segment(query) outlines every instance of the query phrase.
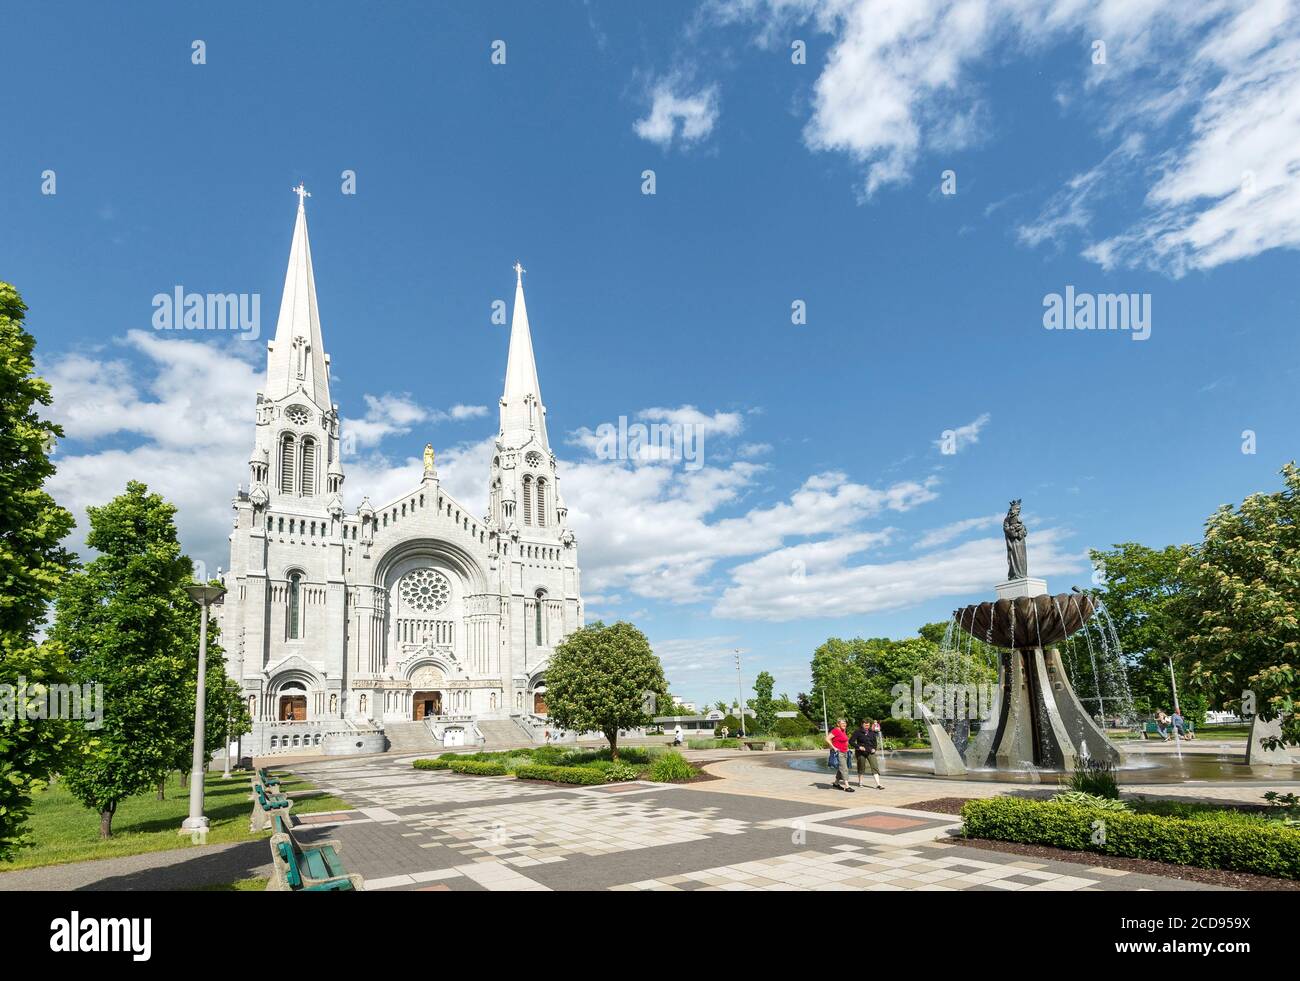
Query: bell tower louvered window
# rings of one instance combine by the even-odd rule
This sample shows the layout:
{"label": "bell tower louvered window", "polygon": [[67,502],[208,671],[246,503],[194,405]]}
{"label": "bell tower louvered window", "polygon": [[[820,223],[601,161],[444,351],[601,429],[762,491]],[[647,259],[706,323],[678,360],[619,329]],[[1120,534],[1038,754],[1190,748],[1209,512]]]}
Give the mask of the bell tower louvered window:
{"label": "bell tower louvered window", "polygon": [[295,437],[290,434],[286,434],[281,438],[280,453],[280,492],[286,494],[292,494],[294,490],[295,464]]}
{"label": "bell tower louvered window", "polygon": [[537,512],[537,525],[544,527],[547,525],[547,482],[545,478],[539,478],[537,482],[536,504]]}
{"label": "bell tower louvered window", "polygon": [[524,525],[530,525],[533,523],[532,512],[532,486],[533,482],[531,476],[525,476],[523,480],[522,495],[523,493],[523,509]]}
{"label": "bell tower louvered window", "polygon": [[304,496],[310,496],[316,494],[316,441],[308,437],[303,439],[301,449],[301,478],[300,493]]}

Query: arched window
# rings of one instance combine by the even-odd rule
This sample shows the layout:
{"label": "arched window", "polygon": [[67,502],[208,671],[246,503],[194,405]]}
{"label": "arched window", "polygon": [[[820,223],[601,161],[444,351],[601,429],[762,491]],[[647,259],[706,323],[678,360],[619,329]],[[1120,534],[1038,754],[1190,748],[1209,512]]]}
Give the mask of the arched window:
{"label": "arched window", "polygon": [[535,633],[536,637],[535,642],[538,647],[544,646],[543,629],[543,603],[546,593],[544,589],[538,589],[535,595]]}
{"label": "arched window", "polygon": [[295,572],[289,576],[288,593],[288,639],[299,639],[301,635],[301,573]]}
{"label": "arched window", "polygon": [[546,478],[539,478],[537,482],[537,525],[545,527],[547,523]]}
{"label": "arched window", "polygon": [[287,433],[281,438],[280,453],[280,492],[286,494],[292,494],[294,490],[295,460],[295,439],[293,435]]}
{"label": "arched window", "polygon": [[301,485],[300,493],[305,496],[310,496],[316,494],[316,440],[306,436],[301,443]]}
{"label": "arched window", "polygon": [[531,476],[525,476],[523,480],[523,507],[524,525],[532,525],[532,480]]}

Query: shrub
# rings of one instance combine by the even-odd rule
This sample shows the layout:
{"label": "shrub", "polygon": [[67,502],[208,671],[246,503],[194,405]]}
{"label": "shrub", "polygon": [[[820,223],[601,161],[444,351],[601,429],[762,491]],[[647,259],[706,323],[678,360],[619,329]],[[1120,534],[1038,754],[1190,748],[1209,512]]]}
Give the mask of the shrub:
{"label": "shrub", "polygon": [[520,767],[515,771],[515,778],[541,780],[582,785],[593,785],[605,783],[605,775],[598,769],[588,767],[541,765],[534,764]]}
{"label": "shrub", "polygon": [[777,719],[774,728],[774,734],[781,738],[796,738],[801,736],[814,735],[819,731],[816,725],[804,716],[800,714],[794,717],[783,717]]}
{"label": "shrub", "polygon": [[917,738],[919,730],[915,721],[910,719],[889,717],[880,720],[881,734],[886,737],[901,739],[910,741]]}
{"label": "shrub", "polygon": [[412,762],[413,768],[421,770],[443,770],[449,767],[451,760],[445,756],[434,759],[418,759]]}
{"label": "shrub", "polygon": [[610,763],[604,770],[604,782],[619,782],[639,779],[641,771],[638,767],[622,763]]}
{"label": "shrub", "polygon": [[703,739],[687,740],[687,748],[695,750],[726,749],[739,749],[741,745],[739,739]]}
{"label": "shrub", "polygon": [[1095,796],[1119,800],[1119,790],[1115,774],[1115,765],[1109,761],[1085,759],[1079,761],[1079,767],[1070,775],[1069,786],[1071,790]]}
{"label": "shrub", "polygon": [[651,781],[664,783],[688,780],[695,776],[698,771],[688,763],[679,752],[670,752],[656,760],[648,772],[648,777]]}
{"label": "shrub", "polygon": [[1011,797],[968,801],[962,808],[963,836],[1042,845],[1178,864],[1295,879],[1300,877],[1300,831],[1275,823],[1245,823],[1220,810],[1218,819],[1192,819],[1116,811],[1100,815],[1095,807]]}
{"label": "shrub", "polygon": [[500,776],[507,775],[508,771],[504,763],[492,760],[482,760],[467,759],[448,761],[448,768],[454,772],[467,775]]}
{"label": "shrub", "polygon": [[1054,802],[1094,808],[1099,810],[1120,811],[1129,811],[1128,805],[1122,801],[1116,799],[1089,794],[1084,792],[1071,790],[1059,793],[1050,799]]}
{"label": "shrub", "polygon": [[555,765],[569,755],[569,750],[553,745],[546,745],[528,751],[535,763],[542,765]]}
{"label": "shrub", "polygon": [[798,737],[777,739],[777,745],[780,750],[817,750],[826,747],[823,738],[818,734]]}

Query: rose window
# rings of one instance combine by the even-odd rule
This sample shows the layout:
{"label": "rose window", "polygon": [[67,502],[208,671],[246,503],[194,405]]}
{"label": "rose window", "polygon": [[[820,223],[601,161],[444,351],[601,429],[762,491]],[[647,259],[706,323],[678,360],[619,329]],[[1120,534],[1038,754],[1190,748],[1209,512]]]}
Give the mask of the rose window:
{"label": "rose window", "polygon": [[295,405],[288,408],[285,413],[286,417],[292,424],[301,426],[309,422],[311,417],[309,411],[304,407],[300,405]]}
{"label": "rose window", "polygon": [[451,592],[449,583],[441,573],[431,569],[421,569],[410,572],[401,579],[399,586],[400,595],[404,605],[411,610],[426,613],[441,610],[449,601]]}
{"label": "rose window", "polygon": [[525,462],[528,467],[535,468],[539,467],[541,465],[543,458],[539,452],[535,451],[529,451],[525,457]]}

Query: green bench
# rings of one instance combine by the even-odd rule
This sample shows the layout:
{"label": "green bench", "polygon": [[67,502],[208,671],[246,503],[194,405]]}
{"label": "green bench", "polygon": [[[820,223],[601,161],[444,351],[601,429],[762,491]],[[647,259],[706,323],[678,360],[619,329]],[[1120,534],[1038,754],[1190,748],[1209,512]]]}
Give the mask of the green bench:
{"label": "green bench", "polygon": [[273,776],[267,768],[263,767],[256,770],[257,775],[264,787],[271,788],[280,786],[281,781],[277,777]]}
{"label": "green bench", "polygon": [[[1158,737],[1160,733],[1157,723],[1153,720],[1147,720],[1143,726],[1142,737],[1144,740],[1150,737]],[[1191,720],[1184,718],[1183,723],[1183,728],[1186,733],[1193,734],[1195,730],[1194,724]],[[1171,722],[1166,728],[1166,733],[1169,734],[1173,732],[1173,726]]]}
{"label": "green bench", "polygon": [[287,812],[292,806],[292,800],[283,794],[268,792],[257,776],[251,780],[253,793],[252,813],[250,819],[250,831],[255,832],[270,827],[272,815],[279,811]]}
{"label": "green bench", "polygon": [[275,814],[273,818],[275,832],[270,840],[274,873],[267,886],[267,891],[364,891],[364,880],[359,874],[348,874],[338,854],[343,849],[340,841],[333,839],[303,846],[294,835],[287,815]]}

